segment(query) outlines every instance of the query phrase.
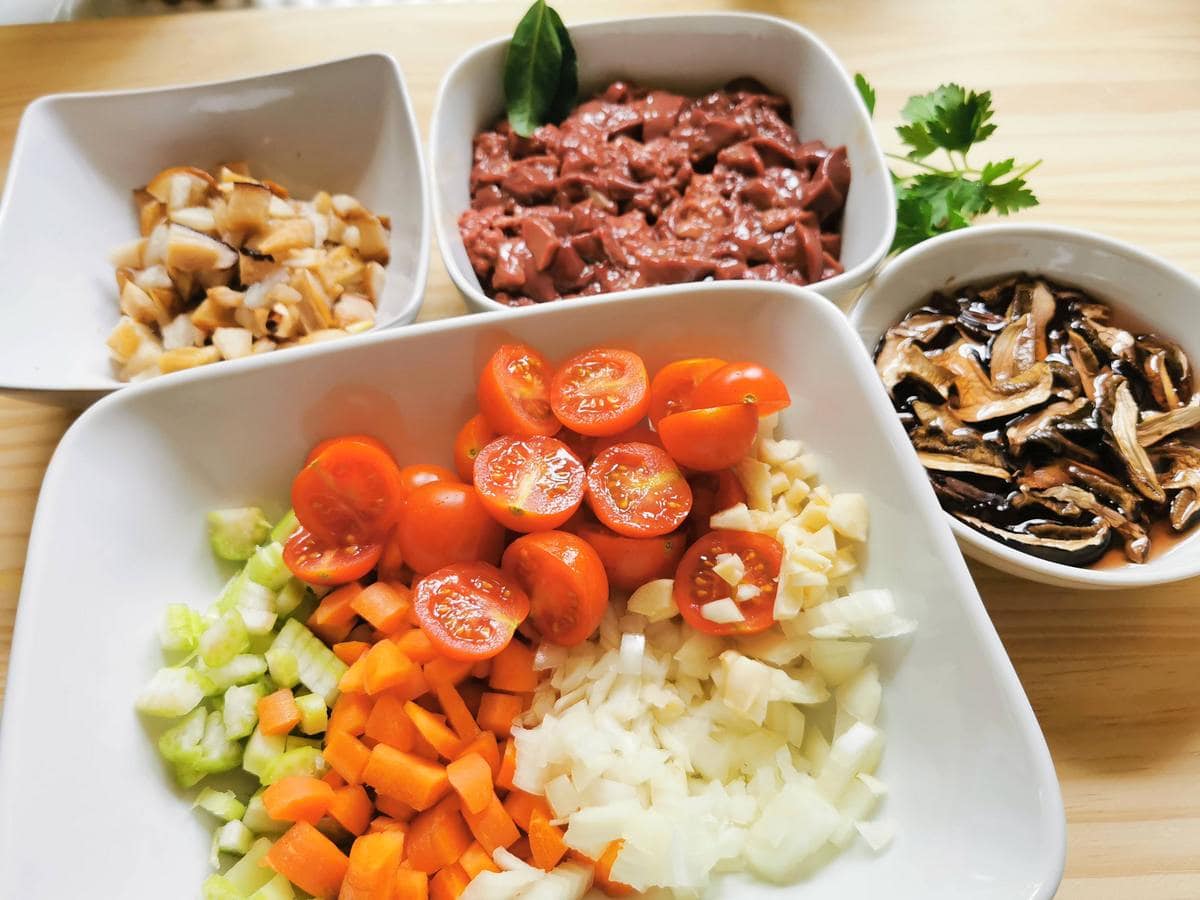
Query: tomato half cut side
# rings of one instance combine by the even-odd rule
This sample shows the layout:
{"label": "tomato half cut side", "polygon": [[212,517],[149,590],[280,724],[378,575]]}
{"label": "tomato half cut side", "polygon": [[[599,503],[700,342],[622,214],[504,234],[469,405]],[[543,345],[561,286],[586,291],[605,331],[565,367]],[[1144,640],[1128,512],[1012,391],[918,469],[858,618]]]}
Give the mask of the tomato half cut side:
{"label": "tomato half cut side", "polygon": [[475,467],[475,490],[486,509],[500,524],[515,531],[526,532],[554,529],[566,522],[579,507],[584,497],[585,475],[583,464],[565,444],[553,438],[543,436],[525,437],[504,436],[490,443],[477,455]]}
{"label": "tomato half cut side", "polygon": [[321,441],[311,449],[305,461],[305,465],[312,463],[324,450],[341,441],[349,441],[374,446],[390,456],[390,450],[382,441],[372,436],[363,434],[356,434],[329,438]]}
{"label": "tomato half cut side", "polygon": [[402,502],[399,469],[389,454],[375,446],[344,438],[332,443],[298,473],[293,481],[291,495],[293,508],[300,523],[326,545],[350,545],[370,543],[382,539],[396,522]]}
{"label": "tomato half cut side", "polygon": [[459,479],[456,473],[445,467],[433,464],[415,464],[402,467],[399,471],[401,499],[405,500],[417,488],[432,482],[441,482],[458,483]]}
{"label": "tomato half cut side", "polygon": [[637,354],[620,349],[595,348],[572,357],[560,366],[551,383],[550,398],[554,414],[563,425],[583,435],[602,436],[617,434],[637,424],[646,414],[650,403],[648,375],[644,363]]}
{"label": "tomato half cut side", "polygon": [[530,600],[530,619],[544,640],[564,646],[571,646],[586,640],[598,627],[608,603],[608,582],[604,566],[597,552],[578,536],[560,531],[547,531],[520,537],[509,546],[503,557],[502,569],[524,589]]}
{"label": "tomato half cut side", "polygon": [[679,469],[663,449],[644,443],[616,444],[598,455],[588,469],[588,502],[598,519],[615,532],[631,537],[654,537],[675,531],[685,520],[692,507],[691,489]]}
{"label": "tomato half cut side", "polygon": [[649,410],[650,421],[656,428],[659,421],[667,415],[686,410],[695,388],[707,377],[726,365],[726,361],[718,358],[688,358],[669,363],[654,376],[650,386],[651,398]]}
{"label": "tomato half cut side", "polygon": [[791,404],[790,395],[784,382],[772,371],[766,367],[752,362],[734,362],[712,372],[692,392],[690,402],[691,408],[714,407],[739,404],[755,405],[761,417],[780,411]]}
{"label": "tomato half cut side", "polygon": [[687,533],[681,530],[662,536],[647,538],[634,538],[620,535],[599,524],[583,522],[574,526],[575,532],[595,550],[601,561],[610,585],[620,590],[631,591],[650,581],[673,576],[687,546]]}
{"label": "tomato half cut side", "polygon": [[414,587],[414,611],[420,626],[432,643],[445,655],[457,660],[482,660],[495,656],[509,644],[516,629],[529,614],[530,602],[522,588],[510,577],[494,566],[484,563],[459,563],[440,569],[420,579]]}
{"label": "tomato half cut side", "polygon": [[[774,606],[783,554],[783,549],[779,542],[767,535],[750,532],[718,529],[710,532],[699,539],[687,550],[679,564],[674,581],[674,598],[684,621],[699,631],[716,635],[751,634],[766,630],[774,624]],[[702,610],[707,603],[731,597],[734,589],[713,570],[721,554],[736,554],[742,561],[746,571],[741,583],[754,586],[759,592],[755,597],[736,603],[744,621],[717,623],[704,617]]]}
{"label": "tomato half cut side", "polygon": [[758,414],[753,405],[730,405],[710,408],[702,408],[676,413],[663,418],[658,425],[658,432],[666,450],[677,463],[698,471],[715,471],[732,467],[748,455],[757,436]]}
{"label": "tomato half cut side", "polygon": [[460,430],[456,438],[453,450],[455,467],[460,478],[469,484],[473,479],[473,471],[475,459],[484,446],[497,436],[482,414],[478,414],[466,422]]}
{"label": "tomato half cut side", "polygon": [[361,578],[371,571],[379,561],[383,549],[380,543],[356,545],[326,545],[301,526],[290,536],[284,545],[283,560],[288,569],[299,579],[309,584],[326,586],[344,584]]}
{"label": "tomato half cut side", "polygon": [[495,434],[537,435],[553,435],[560,426],[551,408],[550,391],[552,368],[545,358],[533,348],[519,344],[506,344],[498,348],[482,370],[478,387],[478,401],[481,413]]}
{"label": "tomato half cut side", "polygon": [[471,486],[456,482],[436,481],[419,486],[407,497],[398,528],[400,553],[405,562],[418,574],[425,574],[454,563],[476,561],[498,563],[503,549],[504,529],[489,513]]}

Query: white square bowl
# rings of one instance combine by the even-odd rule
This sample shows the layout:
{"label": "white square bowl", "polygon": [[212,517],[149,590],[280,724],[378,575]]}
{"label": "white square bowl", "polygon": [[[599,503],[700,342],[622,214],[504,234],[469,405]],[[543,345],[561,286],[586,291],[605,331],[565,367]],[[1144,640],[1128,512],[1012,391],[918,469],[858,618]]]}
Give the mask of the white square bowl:
{"label": "white square bowl", "polygon": [[[897,825],[896,843],[878,857],[855,847],[801,885],[785,889],[735,880],[713,896],[1013,900],[1052,897],[1066,853],[1063,811],[1052,764],[1032,711],[984,609],[922,471],[858,340],[836,308],[812,291],[778,286],[718,284],[664,288],[638,297],[595,299],[424,324],[244,366],[197,370],[122,391],[85,412],[63,439],[47,473],[33,529],[18,614],[0,748],[0,897],[154,898],[194,896],[207,868],[209,834],[172,783],[131,703],[160,660],[155,632],[166,602],[208,605],[224,580],[208,549],[203,514],[213,507],[258,503],[279,514],[295,470],[316,440],[348,431],[376,433],[405,461],[449,461],[456,426],[473,410],[477,370],[501,341],[527,340],[555,361],[594,343],[619,345],[641,352],[652,368],[679,356],[713,354],[761,360],[783,376],[795,401],[782,417],[783,429],[818,453],[822,477],[834,490],[864,491],[873,514],[863,582],[894,589],[902,613],[920,622],[910,645],[885,648],[883,723],[888,739],[881,771],[891,790],[881,813]],[[60,864],[62,846],[71,846],[71,865]]]}
{"label": "white square bowl", "polygon": [[[895,201],[889,173],[858,91],[831,50],[810,31],[782,19],[755,14],[709,13],[608,20],[568,25],[579,60],[580,98],[586,98],[620,77],[646,87],[659,87],[695,94],[718,88],[736,77],[751,76],[791,101],[794,128],[802,140],[821,140],[831,147],[846,145],[852,176],[843,218],[842,274],[809,287],[834,301],[845,297],[869,278],[891,246],[895,228]],[[503,63],[509,39],[505,36],[481,45],[460,58],[443,79],[432,116],[430,143],[436,234],[445,266],[470,309],[482,311],[510,308],[486,296],[467,256],[458,228],[458,217],[470,207],[469,180],[474,136],[504,118]]]}
{"label": "white square bowl", "polygon": [[392,216],[391,257],[377,319],[379,327],[410,322],[417,316],[427,275],[430,229],[425,177],[417,127],[403,77],[394,59],[386,54],[367,54],[322,64],[229,81],[145,90],[45,96],[31,103],[21,119],[0,209],[0,271],[5,272],[4,328],[0,333],[0,391],[61,391],[44,399],[86,403],[124,385],[114,377],[105,341],[120,315],[110,250],[139,234],[131,193],[164,167],[187,164],[211,169],[223,162],[247,160],[255,174],[281,182],[296,196],[308,197],[320,189],[354,194],[373,209]]}

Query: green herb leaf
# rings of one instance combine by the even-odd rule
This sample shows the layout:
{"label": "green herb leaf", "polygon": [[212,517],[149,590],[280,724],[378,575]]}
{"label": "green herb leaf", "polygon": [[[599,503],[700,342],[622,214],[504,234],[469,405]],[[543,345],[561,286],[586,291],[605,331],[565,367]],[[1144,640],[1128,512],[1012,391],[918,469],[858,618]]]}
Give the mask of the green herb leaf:
{"label": "green herb leaf", "polygon": [[869,115],[873,115],[875,109],[876,99],[876,93],[874,89],[866,78],[862,73],[856,73],[854,77],[854,83],[861,97]]}
{"label": "green herb leaf", "polygon": [[923,159],[937,150],[938,146],[932,139],[924,125],[911,125],[898,126],[896,130],[902,140],[911,148],[907,154],[910,159],[919,160]]}
{"label": "green herb leaf", "polygon": [[912,124],[898,129],[902,139],[920,153],[917,159],[929,154],[924,149],[930,144],[951,151],[964,152],[974,144],[982,142],[995,131],[995,124],[988,124],[992,116],[990,92],[968,92],[956,83],[941,86],[930,94],[911,97],[902,110],[902,116]]}
{"label": "green herb leaf", "polygon": [[511,126],[517,134],[528,137],[541,125],[554,118],[561,119],[575,102],[578,87],[576,56],[565,27],[557,13],[542,0],[536,0],[517,25],[508,47],[504,67],[504,85],[507,115]]}
{"label": "green herb leaf", "polygon": [[986,194],[989,205],[999,213],[1003,215],[1022,209],[1036,206],[1039,202],[1035,194],[1026,186],[1026,182],[1020,178],[1015,178],[1001,184],[989,184],[986,189]]}

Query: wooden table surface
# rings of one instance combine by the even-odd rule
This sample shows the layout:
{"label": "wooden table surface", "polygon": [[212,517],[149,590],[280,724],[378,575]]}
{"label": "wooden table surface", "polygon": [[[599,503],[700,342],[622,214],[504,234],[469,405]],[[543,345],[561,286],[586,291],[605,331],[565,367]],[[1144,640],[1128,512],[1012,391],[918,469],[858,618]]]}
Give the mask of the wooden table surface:
{"label": "wooden table surface", "polygon": [[[891,127],[905,98],[951,80],[994,92],[999,130],[988,144],[997,157],[1044,158],[1032,181],[1043,205],[1020,217],[1097,229],[1139,244],[1196,273],[1200,270],[1200,7],[1194,0],[1087,0],[960,2],[953,0],[700,0],[647,3],[557,0],[566,20],[661,11],[754,9],[794,19],[824,36],[850,71],[865,71],[879,89],[877,120],[885,144],[894,145]],[[1027,583],[974,564],[972,571],[1046,734],[1062,786],[1068,816],[1069,852],[1061,898],[1200,898],[1200,580],[1155,589],[1102,593],[1072,591]],[[21,110],[38,95],[51,92],[138,87],[250,74],[370,50],[388,50],[404,67],[422,126],[427,125],[437,84],[452,60],[480,40],[510,32],[526,1],[348,10],[214,13],[0,29],[0,166],[6,166]],[[55,407],[0,399],[0,692],[3,688],[25,550],[39,486],[50,455],[73,416]],[[422,320],[465,311],[435,252]]]}

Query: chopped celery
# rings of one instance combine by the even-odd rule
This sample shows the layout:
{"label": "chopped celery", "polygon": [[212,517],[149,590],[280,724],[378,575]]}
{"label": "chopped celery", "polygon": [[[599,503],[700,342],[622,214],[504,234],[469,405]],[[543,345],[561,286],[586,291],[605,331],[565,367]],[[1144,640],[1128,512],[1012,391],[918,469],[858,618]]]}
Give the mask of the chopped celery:
{"label": "chopped celery", "polygon": [[245,625],[240,614],[236,609],[223,612],[215,622],[211,623],[200,638],[199,647],[200,657],[207,667],[220,667],[231,661],[248,648],[249,640]]}
{"label": "chopped celery", "polygon": [[294,900],[296,895],[290,882],[282,875],[277,874],[272,880],[249,896],[248,900]]}
{"label": "chopped celery", "polygon": [[275,610],[275,596],[274,591],[251,580],[243,574],[233,584],[219,603],[222,613],[235,608],[239,614],[249,635],[264,635],[270,633],[275,625],[277,617]]}
{"label": "chopped celery", "polygon": [[291,612],[290,617],[302,622],[306,622],[311,616],[319,604],[320,599],[312,586],[308,586],[302,597],[300,602],[295,609]]}
{"label": "chopped celery", "polygon": [[166,607],[162,624],[160,628],[160,640],[163,650],[170,653],[190,654],[196,649],[199,638],[205,627],[203,618],[199,612],[184,604],[172,603]]}
{"label": "chopped celery", "polygon": [[257,703],[267,692],[260,683],[232,686],[227,689],[224,696],[223,721],[227,734],[232,738],[240,739],[249,736],[257,724]]}
{"label": "chopped celery", "polygon": [[262,778],[267,766],[273,761],[284,754],[286,747],[286,738],[281,735],[265,735],[256,727],[246,743],[242,760],[242,766],[248,772]]}
{"label": "chopped celery", "polygon": [[274,649],[290,650],[298,662],[300,682],[313,693],[321,696],[331,706],[338,694],[338,684],[347,667],[324,643],[296,619],[286,620],[273,644]]}
{"label": "chopped celery", "polygon": [[197,707],[212,687],[210,680],[203,674],[192,668],[179,666],[161,668],[143,689],[135,702],[136,709],[145,714],[161,717],[176,717],[185,715]]}
{"label": "chopped celery", "polygon": [[258,838],[247,852],[225,873],[224,878],[235,890],[239,891],[239,898],[244,898],[269,882],[275,875],[274,871],[262,863],[274,842],[266,838]]}
{"label": "chopped celery", "polygon": [[246,895],[239,890],[224,876],[215,874],[208,877],[202,884],[202,900],[245,900]]}
{"label": "chopped celery", "polygon": [[272,541],[280,543],[284,543],[300,526],[299,522],[293,510],[289,509],[287,513],[278,521],[271,531],[269,536]]}
{"label": "chopped celery", "polygon": [[235,561],[243,561],[250,558],[259,544],[269,537],[271,526],[259,508],[248,508],[214,510],[207,515],[210,541],[214,552],[220,558]]}
{"label": "chopped celery", "polygon": [[160,737],[157,745],[160,753],[168,762],[177,763],[196,750],[204,736],[207,712],[203,707],[197,707],[183,721],[164,732]]}
{"label": "chopped celery", "polygon": [[220,667],[199,670],[211,686],[210,694],[222,693],[230,686],[255,682],[267,672],[267,661],[261,656],[246,654],[241,654]]}
{"label": "chopped celery", "polygon": [[242,818],[243,823],[257,834],[281,834],[289,828],[291,823],[271,818],[266,811],[262,799],[262,791],[260,790],[251,797],[247,805],[246,811]]}
{"label": "chopped celery", "polygon": [[272,646],[265,654],[271,678],[280,686],[290,688],[295,686],[299,681],[299,667],[295,654],[290,650],[285,648]]}
{"label": "chopped celery", "polygon": [[249,636],[263,636],[271,633],[277,620],[277,615],[272,611],[257,609],[239,608],[238,611],[241,616],[245,628]]}
{"label": "chopped celery", "polygon": [[328,711],[323,699],[318,694],[306,694],[295,698],[296,704],[300,711],[301,717],[299,727],[304,734],[320,734],[326,730],[328,722]]}
{"label": "chopped celery", "polygon": [[202,738],[196,746],[180,753],[175,761],[175,773],[177,781],[184,787],[191,787],[206,775],[227,771],[234,768],[241,762],[242,752],[240,743],[229,738],[224,728],[221,712],[207,712]]}
{"label": "chopped celery", "polygon": [[292,614],[304,599],[306,595],[306,586],[298,579],[292,578],[280,589],[275,599],[275,608],[277,613],[282,616],[286,616]]}
{"label": "chopped celery", "polygon": [[254,842],[254,835],[247,826],[238,820],[226,822],[217,831],[219,849],[224,852],[233,853],[239,855],[244,855],[250,850]]}
{"label": "chopped celery", "polygon": [[234,820],[240,820],[245,813],[245,805],[238,800],[236,795],[231,791],[219,791],[212,788],[206,787],[197,796],[192,807],[198,807],[227,822]]}
{"label": "chopped celery", "polygon": [[252,581],[268,588],[273,591],[278,591],[291,579],[292,573],[283,561],[283,545],[278,542],[271,542],[258,548],[247,562],[245,569],[247,577]]}
{"label": "chopped celery", "polygon": [[284,777],[298,775],[321,777],[325,772],[327,767],[320,749],[309,746],[303,746],[288,751],[269,760],[260,775],[261,782],[265,785],[270,785]]}
{"label": "chopped celery", "polygon": [[320,739],[303,737],[295,735],[288,735],[285,739],[285,752],[289,752],[301,748],[306,747],[320,749],[324,742]]}

